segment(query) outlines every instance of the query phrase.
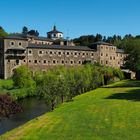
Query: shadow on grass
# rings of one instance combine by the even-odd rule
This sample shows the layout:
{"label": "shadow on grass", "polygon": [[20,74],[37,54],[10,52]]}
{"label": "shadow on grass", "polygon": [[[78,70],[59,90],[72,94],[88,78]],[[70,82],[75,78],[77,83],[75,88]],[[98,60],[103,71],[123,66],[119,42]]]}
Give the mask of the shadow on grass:
{"label": "shadow on grass", "polygon": [[128,81],[127,81],[123,83],[114,85],[115,86],[110,86],[110,85],[103,88],[120,88],[133,87],[140,87],[140,81],[134,80],[130,80]]}
{"label": "shadow on grass", "polygon": [[140,89],[136,89],[134,90],[130,90],[129,92],[123,93],[117,93],[113,94],[110,96],[104,99],[114,99],[127,100],[136,101],[140,101]]}

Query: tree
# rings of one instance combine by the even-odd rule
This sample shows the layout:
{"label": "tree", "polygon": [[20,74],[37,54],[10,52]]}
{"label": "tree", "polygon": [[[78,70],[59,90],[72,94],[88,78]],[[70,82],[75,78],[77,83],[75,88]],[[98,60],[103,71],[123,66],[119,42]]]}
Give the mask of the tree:
{"label": "tree", "polygon": [[8,35],[8,34],[0,25],[0,37],[4,37]]}
{"label": "tree", "polygon": [[22,30],[22,34],[26,34],[24,35],[28,34],[28,29],[25,25]]}
{"label": "tree", "polygon": [[134,39],[136,40],[130,40],[129,42],[129,46],[127,43],[128,47],[127,45],[126,50],[128,52],[128,56],[125,58],[125,62],[124,67],[133,71],[136,72],[136,77],[139,81],[140,77],[139,78],[140,73],[140,40]]}
{"label": "tree", "polygon": [[48,103],[52,104],[51,105],[51,109],[54,110],[54,106],[55,107],[58,95],[58,81],[57,76],[50,71],[48,72],[46,73],[48,74],[45,74],[41,82],[37,87],[37,93],[44,98],[47,102]]}
{"label": "tree", "polygon": [[27,33],[30,35],[37,36],[39,36],[39,32],[36,30],[31,30]]}
{"label": "tree", "polygon": [[22,108],[14,101],[13,100],[10,95],[9,93],[5,94],[1,94],[0,97],[0,116],[9,117],[9,115],[17,113],[22,111]]}
{"label": "tree", "polygon": [[22,66],[18,67],[18,68],[14,70],[14,73],[12,78],[14,83],[14,86],[20,88],[35,87],[35,83],[32,77],[32,74],[30,70],[25,66]]}

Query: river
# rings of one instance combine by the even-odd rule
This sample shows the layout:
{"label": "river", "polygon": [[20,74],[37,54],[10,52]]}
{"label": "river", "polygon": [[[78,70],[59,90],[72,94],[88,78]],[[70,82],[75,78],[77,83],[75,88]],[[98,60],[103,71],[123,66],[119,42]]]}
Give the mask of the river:
{"label": "river", "polygon": [[27,98],[20,100],[19,103],[22,107],[23,109],[24,110],[20,113],[19,113],[12,115],[8,118],[0,118],[0,135],[17,127],[27,122],[32,119],[41,115],[51,110],[47,107],[47,106],[43,100],[39,100],[35,98]]}

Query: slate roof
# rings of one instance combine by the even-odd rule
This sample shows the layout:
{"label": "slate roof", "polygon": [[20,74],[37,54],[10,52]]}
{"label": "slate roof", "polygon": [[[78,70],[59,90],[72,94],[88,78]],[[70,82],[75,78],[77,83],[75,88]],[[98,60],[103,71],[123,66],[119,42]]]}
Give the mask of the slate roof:
{"label": "slate roof", "polygon": [[116,53],[124,53],[124,50],[122,49],[118,49],[117,48]]}
{"label": "slate roof", "polygon": [[22,34],[13,34],[15,35],[10,35],[3,38],[6,39],[14,39],[23,40],[27,40],[27,37],[23,36],[20,35]]}
{"label": "slate roof", "polygon": [[34,38],[36,40],[44,41],[48,41],[52,42],[54,41],[46,37],[38,36],[29,35],[19,34],[12,34],[14,35],[10,35],[6,37],[3,38],[6,39],[14,39],[23,40],[27,40],[29,38]]}
{"label": "slate roof", "polygon": [[56,29],[56,26],[54,26],[53,30],[49,32],[46,32],[49,34],[52,33],[50,34],[55,33],[63,33],[59,31]]}
{"label": "slate roof", "polygon": [[27,48],[36,49],[51,49],[66,50],[70,50],[85,51],[96,51],[86,46],[67,46],[53,45],[39,44],[29,44]]}
{"label": "slate roof", "polygon": [[101,41],[97,41],[99,42],[96,42],[90,45],[104,45],[113,46],[115,45],[105,42]]}

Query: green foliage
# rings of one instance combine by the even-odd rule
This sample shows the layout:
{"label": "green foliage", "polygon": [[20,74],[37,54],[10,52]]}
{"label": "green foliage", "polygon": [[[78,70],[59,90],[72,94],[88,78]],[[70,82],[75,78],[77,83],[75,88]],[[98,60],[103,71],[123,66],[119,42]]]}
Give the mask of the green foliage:
{"label": "green foliage", "polygon": [[118,77],[120,79],[124,78],[120,70],[118,69],[114,69],[114,68],[96,65],[86,64],[87,65],[76,67],[67,68],[63,67],[55,67],[57,68],[51,70],[46,73],[36,73],[34,79],[36,81],[37,89],[37,94],[42,97],[48,102],[51,104],[52,110],[54,109],[58,102],[58,98],[59,100],[60,98],[62,103],[65,100],[72,100],[72,98],[85,92],[92,90],[101,86],[106,82],[104,82],[105,78],[103,77],[107,77],[107,83],[110,83],[114,81],[114,77]]}
{"label": "green foliage", "polygon": [[31,72],[28,68],[24,66],[20,66],[20,67],[14,70],[14,73],[12,78],[14,83],[14,86],[19,88],[30,87],[35,86],[35,83],[32,77],[32,73]]}
{"label": "green foliage", "polygon": [[15,89],[12,91],[11,92],[13,93],[11,93],[15,100],[22,98],[24,98],[28,96],[32,96],[36,95],[36,84],[34,80],[33,79],[31,71],[26,67],[24,66],[22,66],[14,70],[14,73],[12,79],[13,81],[13,85]]}
{"label": "green foliage", "polygon": [[0,25],[0,37],[4,37],[8,35],[8,34]]}

